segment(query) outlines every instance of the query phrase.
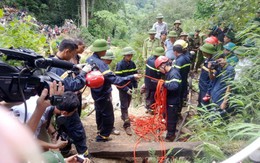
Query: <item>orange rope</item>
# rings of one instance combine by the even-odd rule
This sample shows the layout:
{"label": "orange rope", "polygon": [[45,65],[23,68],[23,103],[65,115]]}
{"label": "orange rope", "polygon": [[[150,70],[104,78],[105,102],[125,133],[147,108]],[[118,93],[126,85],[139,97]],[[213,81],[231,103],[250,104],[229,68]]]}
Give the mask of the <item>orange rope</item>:
{"label": "orange rope", "polygon": [[162,135],[166,129],[166,123],[167,121],[163,117],[167,117],[166,112],[166,106],[167,90],[163,87],[164,81],[162,80],[158,80],[157,78],[158,82],[155,94],[155,103],[151,105],[151,107],[154,111],[154,115],[152,116],[147,116],[137,117],[131,116],[130,119],[131,119],[134,132],[139,136],[139,138],[136,143],[134,147],[134,154],[133,152],[135,163],[136,163],[136,150],[142,139],[149,141],[154,140],[152,141],[160,142],[160,144],[162,151],[162,157],[157,161],[161,163],[165,160],[165,158],[166,152],[164,143],[162,139],[161,140]]}
{"label": "orange rope", "polygon": [[121,86],[120,85],[116,85],[114,84],[116,87],[120,89],[125,87],[131,83],[131,81],[128,81],[125,85]]}

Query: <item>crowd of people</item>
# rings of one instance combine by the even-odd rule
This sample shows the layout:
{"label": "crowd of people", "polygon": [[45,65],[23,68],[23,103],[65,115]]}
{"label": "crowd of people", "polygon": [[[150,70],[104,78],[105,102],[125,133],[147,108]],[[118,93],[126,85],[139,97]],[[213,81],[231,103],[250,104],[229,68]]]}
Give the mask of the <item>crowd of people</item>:
{"label": "crowd of people", "polygon": [[[62,34],[66,35],[77,31],[79,30],[75,24],[73,20],[69,19],[65,19],[64,23],[63,25],[59,27],[58,25],[51,26],[47,24],[44,24],[38,21],[37,21],[33,16],[31,20],[30,18],[30,22],[37,26],[38,30],[47,37],[48,40],[54,39]],[[15,19],[16,19],[22,22],[25,22],[28,15],[27,11],[25,10],[21,10],[14,8],[16,7],[5,6],[3,7],[4,13],[4,14],[2,18],[0,18],[0,22],[4,27],[9,22],[14,20]]]}
{"label": "crowd of people", "polygon": [[[199,73],[199,89],[198,106],[212,111],[211,103],[215,104],[214,112],[229,112],[232,110],[229,104],[228,98],[231,94],[231,86],[230,82],[234,79],[235,73],[234,68],[239,60],[237,54],[241,53],[235,43],[235,32],[231,29],[222,29],[218,26],[209,29],[208,34],[201,35],[199,28],[188,34],[181,29],[181,20],[176,20],[173,27],[168,29],[167,23],[163,22],[163,14],[158,14],[156,18],[158,20],[148,32],[149,36],[144,42],[142,55],[146,65],[145,71],[145,75],[139,74],[135,62],[131,59],[136,53],[132,47],[126,47],[121,50],[122,60],[116,64],[116,69],[114,72],[109,68],[109,64],[115,59],[113,52],[109,50],[109,46],[107,41],[103,39],[98,39],[94,41],[90,49],[93,53],[85,62],[85,64],[79,64],[80,59],[80,55],[85,49],[84,41],[81,40],[63,39],[59,45],[58,52],[51,57],[78,65],[71,71],[55,67],[49,67],[48,71],[56,74],[62,79],[62,83],[51,82],[49,96],[56,95],[63,99],[55,106],[51,105],[49,100],[45,98],[48,92],[45,88],[40,97],[33,97],[29,99],[28,103],[37,105],[30,105],[29,109],[27,125],[34,134],[43,150],[54,150],[59,149],[62,156],[56,152],[50,152],[43,154],[54,159],[62,159],[66,157],[77,160],[79,156],[83,158],[84,162],[91,161],[87,158],[90,156],[86,141],[87,139],[85,131],[80,118],[82,106],[82,91],[86,86],[90,87],[95,109],[97,130],[96,142],[106,142],[111,140],[110,134],[119,134],[114,125],[115,120],[111,96],[112,84],[116,85],[119,93],[121,112],[121,117],[126,134],[131,137],[132,133],[128,110],[131,102],[132,95],[136,93],[139,79],[144,77],[144,84],[142,88],[145,94],[145,103],[146,113],[154,114],[152,105],[155,101],[154,96],[157,84],[159,80],[164,80],[163,88],[167,90],[167,102],[166,109],[167,129],[164,141],[174,141],[177,122],[181,118],[182,108],[186,105],[188,90],[188,77],[191,72]],[[26,113],[22,113],[24,105],[12,106],[12,111],[15,117],[21,117]],[[72,144],[74,144],[78,155],[71,153]]]}

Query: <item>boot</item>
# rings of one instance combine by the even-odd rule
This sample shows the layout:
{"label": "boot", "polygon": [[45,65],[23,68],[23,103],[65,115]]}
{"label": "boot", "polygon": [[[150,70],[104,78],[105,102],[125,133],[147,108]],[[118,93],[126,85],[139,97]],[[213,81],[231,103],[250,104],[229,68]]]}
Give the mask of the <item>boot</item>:
{"label": "boot", "polygon": [[114,127],[111,133],[111,134],[116,135],[120,135],[120,131],[118,130]]}
{"label": "boot", "polygon": [[132,131],[130,127],[126,127],[125,130],[127,135],[132,136],[133,132],[132,134]]}

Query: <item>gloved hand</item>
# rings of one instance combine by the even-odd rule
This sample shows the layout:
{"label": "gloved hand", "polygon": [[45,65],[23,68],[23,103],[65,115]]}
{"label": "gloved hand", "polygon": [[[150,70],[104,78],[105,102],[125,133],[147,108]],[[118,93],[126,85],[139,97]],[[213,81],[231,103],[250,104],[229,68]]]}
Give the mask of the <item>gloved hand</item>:
{"label": "gloved hand", "polygon": [[127,94],[132,96],[133,92],[132,93],[132,89],[128,89]]}
{"label": "gloved hand", "polygon": [[92,70],[92,66],[90,64],[86,63],[84,67],[82,68],[82,72],[83,71],[87,73],[91,71]]}

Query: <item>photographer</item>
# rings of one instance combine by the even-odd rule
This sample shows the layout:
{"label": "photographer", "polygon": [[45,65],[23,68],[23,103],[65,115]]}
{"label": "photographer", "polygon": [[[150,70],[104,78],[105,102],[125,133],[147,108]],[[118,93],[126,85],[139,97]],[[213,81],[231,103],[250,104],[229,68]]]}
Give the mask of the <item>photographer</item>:
{"label": "photographer", "polygon": [[[58,129],[58,136],[60,136],[62,140],[67,140],[68,142],[67,146],[65,148],[61,148],[61,153],[65,156],[70,154],[71,146],[73,143],[75,146],[77,151],[80,155],[84,155],[85,158],[89,155],[87,146],[86,145],[86,136],[84,128],[79,116],[77,112],[77,109],[80,103],[78,97],[77,99],[77,95],[72,92],[68,91],[69,92],[66,92],[62,95],[63,101],[55,107],[52,107],[53,111],[53,112],[56,116],[56,122]],[[49,121],[46,123],[50,123],[50,121],[51,117],[47,117]]]}
{"label": "photographer", "polygon": [[209,71],[211,71],[208,67],[208,63],[214,60],[212,59],[213,55],[217,53],[215,49],[214,45],[206,43],[204,45],[199,48],[202,52],[203,56],[206,57],[206,60],[205,60],[203,65],[201,69],[201,73],[199,79],[199,91],[198,102],[198,106],[200,107],[210,101],[209,97],[210,98],[208,94],[208,90],[210,82],[209,73]]}
{"label": "photographer", "polygon": [[210,93],[211,97],[211,101],[216,104],[223,110],[227,109],[228,105],[228,97],[230,93],[231,90],[230,85],[230,81],[234,80],[235,72],[233,67],[227,63],[225,59],[221,56],[222,58],[217,59],[216,61],[217,65],[213,66],[215,64],[211,64],[215,62],[209,62],[208,64],[209,70],[210,68],[209,75],[210,79],[212,80],[211,83]]}

